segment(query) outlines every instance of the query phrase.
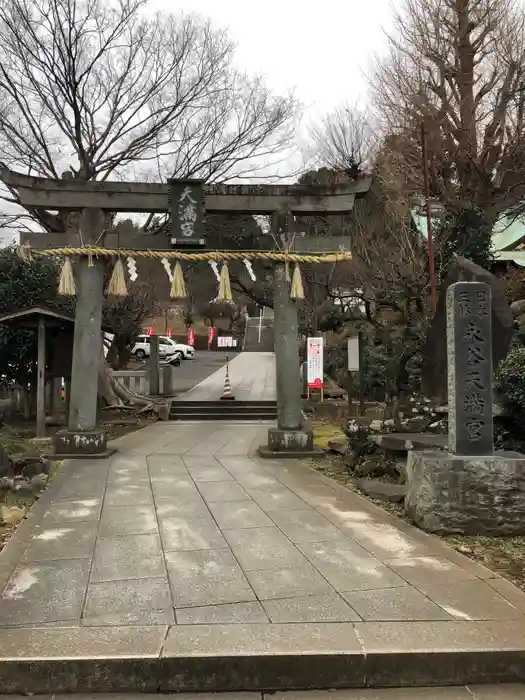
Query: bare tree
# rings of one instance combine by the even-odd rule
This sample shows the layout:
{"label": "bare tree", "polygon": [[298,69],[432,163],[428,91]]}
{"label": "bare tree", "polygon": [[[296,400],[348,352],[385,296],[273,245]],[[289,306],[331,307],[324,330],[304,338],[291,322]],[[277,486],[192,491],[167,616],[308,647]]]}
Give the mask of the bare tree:
{"label": "bare tree", "polygon": [[[5,165],[30,174],[57,178],[63,176],[89,180],[179,177],[199,177],[208,181],[223,180],[254,168],[256,160],[276,155],[289,145],[296,104],[292,96],[273,96],[260,79],[240,73],[233,65],[234,47],[224,32],[214,29],[210,23],[194,15],[152,14],[146,0],[0,0],[0,151]],[[64,218],[30,212],[46,230],[64,231]],[[12,192],[7,200],[17,204],[16,193]]]}
{"label": "bare tree", "polygon": [[[233,67],[234,47],[226,35],[198,16],[152,13],[147,0],[0,0],[0,151],[2,164],[31,175],[74,178],[80,180],[133,179],[163,179],[167,177],[197,177],[209,181],[225,180],[254,169],[258,161],[275,157],[289,146],[296,106],[293,96],[273,96],[258,77],[247,76]],[[26,223],[57,232],[78,228],[78,213],[35,211],[26,212]],[[109,405],[132,399],[111,380],[102,357],[100,377],[101,394]],[[16,190],[3,195],[6,203],[19,204]],[[115,216],[107,215],[111,225]]]}
{"label": "bare tree", "polygon": [[375,60],[371,73],[372,95],[387,139],[383,151],[384,163],[391,166],[384,181],[396,190],[396,196],[409,196],[422,193],[420,130],[422,124],[426,132],[429,155],[431,192],[452,211],[474,206],[480,209],[490,224],[503,211],[522,201],[525,197],[525,13],[520,0],[404,0],[402,7],[395,12],[394,29],[388,38],[389,50],[386,56]]}
{"label": "bare tree", "polygon": [[[352,245],[353,259],[346,278],[347,295],[352,301],[352,318],[357,318],[363,323],[374,342],[382,346],[386,360],[385,373],[385,401],[387,413],[397,419],[400,402],[408,391],[418,390],[418,374],[416,370],[429,319],[429,292],[428,261],[424,241],[408,224],[406,216],[398,211],[384,191],[381,182],[376,178],[367,198],[357,201],[354,210]],[[436,261],[440,264],[440,250],[436,249]],[[360,302],[356,307],[355,300]]]}
{"label": "bare tree", "polygon": [[375,136],[370,113],[356,105],[345,103],[323,117],[320,122],[312,125],[309,131],[309,135],[315,158],[319,164],[336,172],[344,172],[349,178],[355,178],[365,169],[370,168],[375,146]]}

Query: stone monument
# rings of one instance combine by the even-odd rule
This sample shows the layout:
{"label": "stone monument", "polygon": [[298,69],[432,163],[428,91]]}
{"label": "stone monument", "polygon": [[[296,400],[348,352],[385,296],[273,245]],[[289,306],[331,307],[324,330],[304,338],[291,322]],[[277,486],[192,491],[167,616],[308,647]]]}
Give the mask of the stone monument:
{"label": "stone monument", "polygon": [[422,389],[424,394],[440,403],[447,402],[447,349],[445,340],[447,323],[446,312],[446,292],[450,285],[459,282],[484,282],[490,286],[491,293],[492,351],[492,364],[494,372],[506,356],[510,347],[514,326],[514,320],[501,281],[487,271],[466,258],[457,255],[444,281],[440,293],[436,312],[428,330],[425,344],[422,350],[423,359],[422,370]]}
{"label": "stone monument", "polygon": [[448,287],[446,300],[447,328],[449,430],[448,452],[412,451],[409,455],[407,467],[407,491],[404,508],[414,522],[423,529],[430,532],[472,534],[525,534],[525,455],[512,452],[494,453],[493,432],[491,287],[483,282],[458,282]]}

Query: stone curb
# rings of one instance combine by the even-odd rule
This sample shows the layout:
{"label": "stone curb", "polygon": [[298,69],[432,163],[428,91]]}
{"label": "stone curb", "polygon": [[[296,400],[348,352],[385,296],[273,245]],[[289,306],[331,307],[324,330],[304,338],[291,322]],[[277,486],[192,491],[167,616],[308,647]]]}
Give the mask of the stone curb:
{"label": "stone curb", "polygon": [[[525,623],[459,623],[438,622],[434,623],[351,623],[274,625],[212,625],[160,627],[0,629],[0,686],[5,694],[71,693],[264,691],[296,689],[315,689],[468,685],[525,681]],[[424,641],[431,638],[437,640],[435,645]]]}
{"label": "stone curb", "polygon": [[[396,516],[357,492],[349,489],[335,480],[317,471],[307,464],[302,463],[302,467],[317,475],[320,481],[344,497],[350,492],[353,498],[358,500],[363,510],[370,513],[380,521],[396,528],[427,546],[431,546],[435,553],[441,554],[454,563],[475,575],[482,580],[494,580],[503,581],[511,587],[513,593],[523,597],[522,605],[525,609],[525,593],[516,588],[506,579],[474,560],[461,553],[443,541],[440,537],[424,531],[411,524],[407,521]],[[510,597],[506,596],[515,606],[516,604]],[[279,481],[278,475],[272,474],[275,479]],[[360,545],[366,550],[366,544]],[[318,511],[316,506],[311,507]],[[321,513],[326,517],[326,513]]]}
{"label": "stone curb", "polygon": [[100,460],[109,458],[117,452],[117,448],[115,447],[113,448],[109,448],[104,451],[99,453],[87,454],[78,453],[60,454],[56,454],[52,455],[55,461],[62,460],[82,460],[91,459]]}
{"label": "stone curb", "polygon": [[267,447],[258,447],[257,456],[263,459],[306,459],[310,458],[315,459],[322,459],[326,457],[326,452],[320,449],[316,449],[309,451],[273,451]]}

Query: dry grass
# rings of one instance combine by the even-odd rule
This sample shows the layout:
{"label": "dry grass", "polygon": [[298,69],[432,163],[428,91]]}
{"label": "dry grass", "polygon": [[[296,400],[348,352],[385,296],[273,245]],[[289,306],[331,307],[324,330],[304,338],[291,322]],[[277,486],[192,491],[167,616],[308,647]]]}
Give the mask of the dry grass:
{"label": "dry grass", "polygon": [[458,551],[508,579],[518,587],[525,591],[525,537],[468,536],[448,536],[441,538]]}
{"label": "dry grass", "polygon": [[320,422],[313,425],[312,427],[314,435],[314,440],[315,446],[321,449],[327,449],[329,441],[334,440],[342,440],[346,437],[339,426],[329,422]]}

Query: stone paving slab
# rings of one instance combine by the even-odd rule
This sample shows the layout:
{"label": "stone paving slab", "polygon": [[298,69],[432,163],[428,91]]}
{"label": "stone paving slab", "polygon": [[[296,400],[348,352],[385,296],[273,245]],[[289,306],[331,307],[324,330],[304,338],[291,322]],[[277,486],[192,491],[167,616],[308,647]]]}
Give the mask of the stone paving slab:
{"label": "stone paving slab", "polygon": [[199,607],[177,609],[176,613],[177,617],[177,622],[182,625],[191,624],[210,624],[221,623],[234,624],[257,623],[268,623],[268,618],[260,602],[237,603]]}
{"label": "stone paving slab", "polygon": [[90,580],[94,583],[134,579],[166,576],[166,568],[160,536],[156,534],[135,535],[99,538],[95,550]]}
{"label": "stone paving slab", "polygon": [[444,609],[415,589],[409,586],[398,588],[363,590],[356,590],[342,594],[342,596],[361,619],[368,621],[401,621],[409,619],[414,620],[449,620],[454,618]]}
{"label": "stone paving slab", "polygon": [[55,561],[21,564],[14,571],[0,598],[0,619],[3,627],[32,624],[36,626],[45,623],[74,622],[79,625],[89,575],[90,563],[89,559],[61,560]]}
{"label": "stone paving slab", "polygon": [[273,599],[263,600],[262,604],[271,622],[284,623],[356,621],[360,619],[359,615],[345,602],[343,598],[334,592],[320,594],[311,594],[293,597],[284,597],[280,599]]}
{"label": "stone paving slab", "polygon": [[22,562],[41,562],[54,561],[62,559],[79,559],[84,558],[91,559],[94,550],[97,531],[97,523],[70,522],[61,524],[52,523],[46,526],[37,526],[31,542],[26,549],[22,558]]}
{"label": "stone paving slab", "polygon": [[172,624],[174,620],[174,614],[167,577],[160,578],[128,579],[119,581],[93,582],[88,586],[82,621],[83,626],[128,625],[159,625]]}
{"label": "stone paving slab", "polygon": [[[261,425],[209,423],[199,425],[157,424],[119,441],[120,452],[107,460],[65,463],[0,556],[0,688],[44,693],[52,677],[58,690],[196,690],[279,689],[318,684],[322,687],[409,685],[525,680],[525,594],[497,575],[298,462],[262,461],[246,449],[264,438]],[[78,665],[76,647],[96,650],[97,635],[118,641],[102,663]],[[137,633],[158,644],[153,655],[134,651]],[[40,669],[27,688],[27,658]],[[119,659],[125,644],[127,639],[131,666]],[[31,645],[25,644],[29,626],[36,636]]]}

